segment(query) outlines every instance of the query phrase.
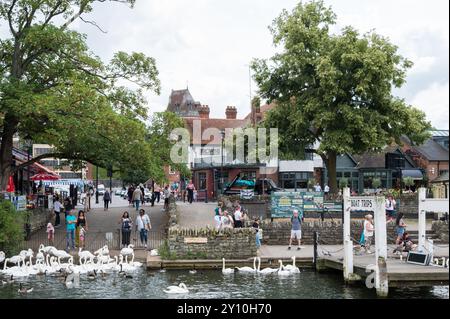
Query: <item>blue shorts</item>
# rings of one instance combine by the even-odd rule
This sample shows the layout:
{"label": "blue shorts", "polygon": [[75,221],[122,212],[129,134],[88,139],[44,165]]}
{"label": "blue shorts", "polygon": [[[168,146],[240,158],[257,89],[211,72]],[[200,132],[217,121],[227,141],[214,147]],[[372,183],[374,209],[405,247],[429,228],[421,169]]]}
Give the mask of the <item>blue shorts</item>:
{"label": "blue shorts", "polygon": [[386,210],[386,215],[390,217],[395,217],[396,213],[396,211],[394,210]]}
{"label": "blue shorts", "polygon": [[405,232],[405,228],[403,227],[396,227],[396,232],[397,236],[403,236],[403,235]]}

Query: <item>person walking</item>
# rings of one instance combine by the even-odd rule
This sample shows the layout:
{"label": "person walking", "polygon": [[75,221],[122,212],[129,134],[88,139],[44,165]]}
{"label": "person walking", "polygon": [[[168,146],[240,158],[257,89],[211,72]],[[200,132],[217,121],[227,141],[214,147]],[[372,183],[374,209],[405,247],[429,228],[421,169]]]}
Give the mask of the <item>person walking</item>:
{"label": "person walking", "polygon": [[231,216],[229,215],[227,210],[224,210],[223,213],[223,215],[221,219],[221,229],[233,229],[234,227],[234,222]]}
{"label": "person walking", "polygon": [[191,179],[186,187],[188,194],[188,201],[191,205],[192,204],[194,197],[195,186],[192,181]]}
{"label": "person walking", "polygon": [[169,204],[170,192],[169,187],[167,184],[164,189],[164,209],[162,210],[168,210],[169,208]]}
{"label": "person walking", "polygon": [[59,202],[59,197],[56,197],[54,204],[55,222],[55,226],[53,226],[57,228],[60,227],[60,216],[62,205],[60,201]]}
{"label": "person walking", "polygon": [[50,223],[49,224],[48,222],[46,231],[48,236],[48,241],[49,245],[53,245],[54,243],[54,238],[55,230],[54,226]]}
{"label": "person walking", "polygon": [[390,222],[394,220],[395,216],[396,206],[396,202],[393,197],[392,195],[388,195],[387,199],[386,200],[386,218],[388,222]]}
{"label": "person walking", "polygon": [[136,230],[139,231],[141,244],[143,244],[145,248],[147,248],[148,234],[148,232],[152,229],[151,224],[149,216],[146,214],[144,209],[139,210],[139,216],[137,216],[136,221]]}
{"label": "person walking", "polygon": [[161,187],[157,184],[155,184],[154,189],[154,194],[156,202],[158,203],[160,202],[161,192]]}
{"label": "person walking", "polygon": [[84,246],[80,246],[80,231],[82,227],[85,234],[88,229],[87,222],[87,220],[85,214],[86,213],[82,210],[80,210],[76,221],[76,230],[75,235],[76,247],[83,247],[84,249]]}
{"label": "person walking", "polygon": [[140,189],[142,194],[141,197],[141,201],[143,207],[145,204],[145,190],[142,184],[140,184],[139,186],[139,190]]}
{"label": "person walking", "polygon": [[123,214],[120,221],[118,222],[121,224],[122,240],[122,248],[127,248],[129,244],[130,246],[130,239],[131,235],[132,221],[130,217],[128,212],[127,211],[123,213]]}
{"label": "person walking", "polygon": [[104,210],[107,211],[108,211],[109,207],[109,203],[111,202],[111,192],[110,194],[109,190],[106,190],[103,197],[104,205]]}
{"label": "person walking", "polygon": [[139,212],[139,208],[141,200],[143,195],[142,192],[139,187],[136,187],[136,188],[133,193],[132,198],[132,202],[133,202],[137,212],[138,210]]}
{"label": "person walking", "polygon": [[304,218],[299,216],[299,212],[298,210],[294,210],[293,212],[293,216],[291,218],[291,235],[288,250],[291,250],[292,246],[292,241],[296,238],[298,242],[298,246],[297,250],[301,250],[301,241],[302,235],[301,226]]}
{"label": "person walking", "polygon": [[128,187],[127,193],[129,204],[129,206],[131,206],[133,202],[132,201],[134,189],[132,185]]}
{"label": "person walking", "polygon": [[74,215],[73,217],[71,210],[67,210],[66,225],[66,249],[68,252],[71,247],[73,251],[74,249],[75,251],[75,231],[76,227],[77,219]]}
{"label": "person walking", "polygon": [[370,248],[371,246],[374,234],[374,231],[373,218],[371,214],[365,216],[364,227],[364,237],[366,253],[371,254]]}
{"label": "person walking", "polygon": [[214,218],[216,226],[216,229],[219,229],[221,224],[221,218],[223,214],[222,212],[223,208],[223,202],[219,201],[218,204],[218,205],[215,209],[215,216]]}

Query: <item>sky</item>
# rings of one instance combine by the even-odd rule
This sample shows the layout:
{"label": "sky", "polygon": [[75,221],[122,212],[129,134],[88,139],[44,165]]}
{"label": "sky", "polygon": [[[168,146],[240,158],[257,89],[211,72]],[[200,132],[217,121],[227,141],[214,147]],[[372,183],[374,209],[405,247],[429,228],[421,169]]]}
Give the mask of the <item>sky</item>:
{"label": "sky", "polygon": [[[138,51],[155,58],[159,70],[162,89],[160,96],[150,93],[147,97],[150,112],[166,110],[171,90],[188,88],[195,99],[211,108],[211,117],[225,118],[225,108],[229,105],[238,107],[238,117],[242,118],[250,112],[250,90],[249,63],[254,58],[270,58],[275,51],[268,27],[283,9],[292,10],[299,0],[137,0],[134,10],[117,3],[99,4],[94,12],[86,17],[96,21],[107,33],[103,33],[91,25],[78,22],[72,27],[88,35],[87,40],[93,52],[107,62],[116,51]],[[406,85],[393,93],[405,99],[407,103],[416,106],[424,111],[432,125],[439,129],[449,129],[449,0],[324,0],[337,15],[337,29],[350,24],[362,32],[375,29],[377,33],[386,36],[399,47],[400,53],[416,64],[409,71]],[[251,96],[257,94],[257,85],[251,81]]]}

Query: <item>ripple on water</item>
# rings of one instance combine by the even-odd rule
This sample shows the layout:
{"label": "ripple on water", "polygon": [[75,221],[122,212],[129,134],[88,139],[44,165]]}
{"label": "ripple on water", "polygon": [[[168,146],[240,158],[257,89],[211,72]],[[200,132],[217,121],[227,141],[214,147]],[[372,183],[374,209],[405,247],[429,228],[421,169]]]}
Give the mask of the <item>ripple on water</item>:
{"label": "ripple on water", "polygon": [[[332,274],[318,274],[309,270],[304,270],[300,273],[287,277],[280,277],[276,274],[266,275],[236,273],[225,277],[220,271],[199,271],[194,276],[187,271],[173,271],[149,273],[142,269],[134,274],[132,279],[123,278],[115,274],[109,274],[104,278],[100,277],[93,281],[82,275],[79,289],[67,289],[62,278],[48,277],[21,278],[11,285],[0,286],[0,298],[8,299],[15,298],[72,299],[90,298],[105,299],[246,299],[295,299],[299,298],[306,299],[320,298],[325,299],[359,299],[376,298],[375,291],[361,286],[346,287],[343,283],[341,276]],[[438,286],[425,289],[421,288],[391,289],[390,298],[449,298],[449,286]],[[178,285],[182,282],[186,284],[190,292],[186,294],[176,295],[168,295],[162,291],[169,286]],[[35,290],[27,295],[20,295],[17,291],[21,282],[28,287],[32,286]]]}

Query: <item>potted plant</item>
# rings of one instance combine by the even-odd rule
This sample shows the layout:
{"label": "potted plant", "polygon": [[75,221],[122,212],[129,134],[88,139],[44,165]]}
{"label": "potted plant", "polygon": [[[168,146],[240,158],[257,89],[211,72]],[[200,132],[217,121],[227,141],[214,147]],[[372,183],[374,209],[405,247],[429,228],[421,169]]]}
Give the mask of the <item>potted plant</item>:
{"label": "potted plant", "polygon": [[374,178],[372,181],[372,186],[375,190],[376,193],[377,191],[380,187],[381,187],[382,183],[380,178]]}
{"label": "potted plant", "polygon": [[409,191],[410,189],[410,187],[414,185],[414,181],[412,177],[405,177],[403,178],[403,182],[406,188],[407,186],[408,188]]}
{"label": "potted plant", "polygon": [[349,182],[347,178],[341,178],[339,181],[339,188],[342,189],[348,187],[348,184]]}

